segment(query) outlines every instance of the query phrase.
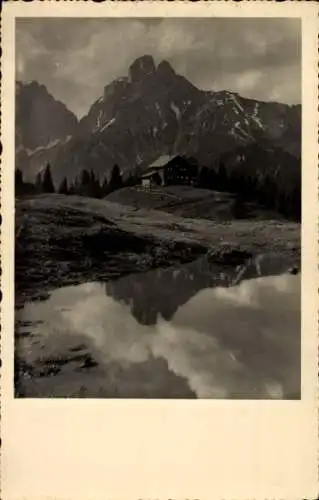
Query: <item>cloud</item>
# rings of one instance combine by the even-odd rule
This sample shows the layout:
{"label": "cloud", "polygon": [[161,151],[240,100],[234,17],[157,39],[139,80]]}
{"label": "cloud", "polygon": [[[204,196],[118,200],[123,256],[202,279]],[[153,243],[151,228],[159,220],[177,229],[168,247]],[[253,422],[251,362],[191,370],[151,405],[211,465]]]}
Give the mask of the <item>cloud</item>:
{"label": "cloud", "polygon": [[[60,351],[73,337],[77,343],[80,336],[91,342],[98,362],[107,366],[111,362],[122,363],[124,368],[145,362],[152,356],[166,360],[169,370],[188,382],[190,389],[200,397],[210,398],[249,397],[280,398],[294,394],[298,396],[300,383],[300,276],[284,275],[246,281],[233,288],[218,288],[202,290],[178,310],[169,323],[160,318],[155,326],[140,325],[131,314],[130,307],[106,295],[104,286],[97,283],[88,284],[56,290],[46,302],[37,302],[26,306],[22,315],[26,321],[44,321],[33,330],[34,337],[39,338],[46,348],[53,340]],[[156,371],[150,364],[149,381],[156,391]],[[139,387],[138,374],[134,382]],[[45,350],[41,350],[40,355],[44,356]]]}
{"label": "cloud", "polygon": [[300,21],[288,19],[94,19],[34,19],[18,19],[16,28],[17,78],[25,80],[35,79],[46,85],[55,97],[63,101],[78,115],[86,113],[89,107],[103,92],[103,87],[115,78],[127,74],[128,67],[136,57],[146,54],[152,54],[157,62],[163,59],[169,60],[177,72],[181,73],[200,88],[213,89],[230,89],[251,97],[267,100],[275,98],[283,102],[300,102],[301,69],[300,64]]}

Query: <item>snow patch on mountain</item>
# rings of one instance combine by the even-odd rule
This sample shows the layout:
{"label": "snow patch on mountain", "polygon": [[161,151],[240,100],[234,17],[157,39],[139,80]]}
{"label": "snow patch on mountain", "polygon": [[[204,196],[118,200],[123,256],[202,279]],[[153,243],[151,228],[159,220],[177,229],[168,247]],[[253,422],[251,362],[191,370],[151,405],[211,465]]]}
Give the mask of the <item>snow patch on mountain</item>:
{"label": "snow patch on mountain", "polygon": [[115,121],[115,118],[113,118],[110,120],[105,124],[103,126],[100,130],[100,132],[102,132],[107,128],[111,126]]}
{"label": "snow patch on mountain", "polygon": [[136,163],[139,164],[143,163],[143,159],[141,157],[139,153],[138,152],[136,159]]}
{"label": "snow patch on mountain", "polygon": [[237,98],[236,98],[234,94],[230,94],[230,97],[231,99],[239,110],[242,112],[244,112],[244,108],[243,107],[239,102]]}
{"label": "snow patch on mountain", "polygon": [[231,130],[231,135],[239,137],[246,140],[249,136],[249,135],[246,131],[242,129],[240,122],[236,122]]}
{"label": "snow patch on mountain", "polygon": [[259,103],[256,103],[254,108],[253,113],[251,117],[252,119],[258,126],[260,128],[263,130],[264,130],[264,127],[260,120],[259,116],[258,118],[259,107]]}
{"label": "snow patch on mountain", "polygon": [[97,117],[95,130],[99,129],[101,127],[102,123],[103,111],[101,110],[100,109],[99,113],[98,117]]}
{"label": "snow patch on mountain", "polygon": [[47,144],[44,146],[39,146],[36,148],[32,150],[26,148],[26,151],[28,155],[32,155],[41,151],[47,150],[52,148],[61,142],[60,139],[56,139],[52,141],[51,141]]}
{"label": "snow patch on mountain", "polygon": [[155,102],[155,107],[157,111],[159,116],[162,117],[161,107],[160,106],[158,102]]}
{"label": "snow patch on mountain", "polygon": [[170,107],[175,114],[178,121],[179,121],[181,117],[181,113],[179,108],[178,108],[174,102],[171,102]]}

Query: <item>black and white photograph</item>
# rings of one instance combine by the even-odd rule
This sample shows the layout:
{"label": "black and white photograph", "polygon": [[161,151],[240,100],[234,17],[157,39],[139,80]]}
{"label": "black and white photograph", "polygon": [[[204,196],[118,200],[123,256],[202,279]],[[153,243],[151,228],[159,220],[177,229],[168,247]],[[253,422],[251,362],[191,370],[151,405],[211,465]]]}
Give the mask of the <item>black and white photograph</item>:
{"label": "black and white photograph", "polygon": [[240,399],[245,400],[301,400],[301,115],[301,22],[299,18],[228,17],[182,18],[122,18],[22,17],[15,20],[15,189],[14,326],[14,398]]}

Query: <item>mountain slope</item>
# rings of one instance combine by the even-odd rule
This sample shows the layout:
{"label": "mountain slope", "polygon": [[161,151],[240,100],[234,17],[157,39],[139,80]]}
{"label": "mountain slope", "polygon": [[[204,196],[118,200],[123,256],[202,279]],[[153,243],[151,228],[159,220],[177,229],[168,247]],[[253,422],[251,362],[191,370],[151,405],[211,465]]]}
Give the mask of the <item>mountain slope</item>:
{"label": "mountain slope", "polygon": [[198,89],[182,76],[176,74],[168,62],[162,61],[157,67],[151,55],[145,55],[132,63],[128,72],[128,76],[115,80],[105,87],[103,95],[91,107],[88,113],[72,130],[72,137],[57,146],[51,148],[37,156],[29,170],[36,171],[43,162],[45,157],[50,157],[53,167],[53,175],[58,181],[65,174],[72,179],[82,168],[93,169],[101,176],[109,173],[115,162],[119,165],[125,176],[137,168],[142,169],[162,155],[182,154],[196,157],[200,163],[210,165],[213,159],[237,147],[261,141],[270,141],[277,147],[300,156],[301,117],[301,107],[272,103],[265,103],[243,98],[232,92],[209,92]]}
{"label": "mountain slope", "polygon": [[244,98],[235,93],[223,91],[206,93],[207,98],[205,103],[191,120],[188,129],[184,135],[184,143],[182,149],[195,156],[204,164],[209,164],[211,159],[217,157],[239,146],[247,145],[256,142],[272,141],[273,145],[283,149],[296,156],[300,156],[301,128],[301,106],[289,106],[277,103],[266,103]]}
{"label": "mountain slope", "polygon": [[26,175],[33,175],[40,165],[51,159],[61,143],[71,136],[75,131],[78,121],[74,114],[66,108],[64,104],[54,99],[52,95],[48,92],[45,86],[34,81],[27,84],[20,82],[16,82],[15,136],[16,160],[16,167],[22,169]]}

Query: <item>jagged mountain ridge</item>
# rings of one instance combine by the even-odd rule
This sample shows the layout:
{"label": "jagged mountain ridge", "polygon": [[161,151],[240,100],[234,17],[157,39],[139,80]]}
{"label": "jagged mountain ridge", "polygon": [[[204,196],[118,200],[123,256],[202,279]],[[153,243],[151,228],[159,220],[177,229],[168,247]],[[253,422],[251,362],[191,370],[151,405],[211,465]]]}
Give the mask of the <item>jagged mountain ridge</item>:
{"label": "jagged mountain ridge", "polygon": [[66,136],[53,146],[29,155],[30,171],[36,172],[47,157],[52,162],[54,178],[59,179],[65,174],[71,179],[83,168],[93,168],[101,177],[110,171],[114,163],[118,163],[124,174],[128,174],[138,165],[141,170],[161,155],[183,154],[196,157],[200,163],[210,165],[211,161],[228,151],[255,141],[270,140],[278,147],[295,155],[300,155],[301,118],[301,105],[292,106],[276,103],[266,103],[244,98],[235,93],[226,91],[212,92],[200,90],[181,75],[176,74],[168,62],[163,61],[156,67],[152,56],[145,55],[131,64],[127,77],[118,78],[104,88],[104,94],[91,107],[87,115],[80,120],[73,130],[72,137]]}

